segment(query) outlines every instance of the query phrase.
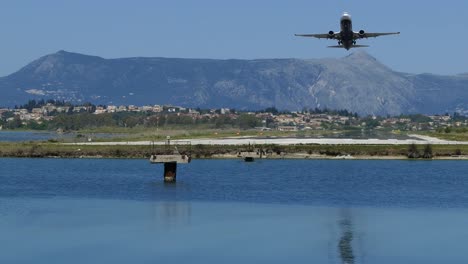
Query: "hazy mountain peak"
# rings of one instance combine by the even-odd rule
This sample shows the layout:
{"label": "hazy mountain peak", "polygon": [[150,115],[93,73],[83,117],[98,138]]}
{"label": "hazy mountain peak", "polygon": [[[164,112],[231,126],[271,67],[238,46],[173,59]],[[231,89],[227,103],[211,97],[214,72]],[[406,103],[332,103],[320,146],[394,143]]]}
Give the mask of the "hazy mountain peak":
{"label": "hazy mountain peak", "polygon": [[70,65],[87,65],[99,62],[104,61],[104,59],[100,57],[87,55],[59,50],[61,51],[44,56],[24,67],[21,71],[29,71],[35,74],[40,74],[54,72],[58,73],[63,70]]}
{"label": "hazy mountain peak", "polygon": [[70,53],[72,52],[68,52],[64,50],[60,50],[58,51],[54,54],[61,55],[65,55],[69,53]]}
{"label": "hazy mountain peak", "polygon": [[69,59],[73,60],[74,59],[80,60],[85,59],[103,59],[103,58],[96,56],[87,55],[79,53],[70,52],[63,50],[61,50],[57,52],[52,54],[47,55],[44,57],[57,57]]}
{"label": "hazy mountain peak", "polygon": [[342,59],[304,60],[295,59],[233,60],[215,60],[139,58],[105,59],[61,50],[43,57],[31,63],[17,72],[0,79],[0,105],[10,106],[23,103],[30,99],[56,99],[77,102],[91,102],[97,104],[132,104],[136,105],[153,104],[168,104],[192,107],[214,108],[225,107],[240,109],[258,109],[274,106],[279,109],[298,110],[305,108],[318,108],[345,109],[362,114],[396,114],[416,112],[425,113],[439,113],[452,112],[456,109],[468,109],[468,92],[467,88],[468,80],[460,77],[425,75],[410,75],[393,71],[364,51],[359,50]]}
{"label": "hazy mountain peak", "polygon": [[366,60],[377,61],[377,59],[365,51],[361,50],[358,50],[351,53],[351,54],[345,57],[345,59],[362,60]]}

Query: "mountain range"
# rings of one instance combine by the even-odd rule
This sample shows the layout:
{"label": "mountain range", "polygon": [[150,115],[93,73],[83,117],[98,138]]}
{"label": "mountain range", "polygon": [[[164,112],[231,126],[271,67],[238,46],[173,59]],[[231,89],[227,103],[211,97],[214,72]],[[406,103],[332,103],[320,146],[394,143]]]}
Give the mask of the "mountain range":
{"label": "mountain range", "polygon": [[393,115],[413,113],[433,114],[468,110],[468,74],[445,76],[430,74],[412,74],[397,72],[384,65],[368,54],[360,51],[338,59],[282,59],[232,60],[159,58],[135,58],[107,59],[63,51],[59,51],[36,60],[11,75],[0,78],[0,105],[11,106],[24,103],[31,99],[56,99],[77,102],[91,102],[95,104],[131,105],[168,104],[190,107],[213,108],[224,107],[247,110],[255,110],[274,106],[282,110],[300,110],[304,108],[315,108],[344,109],[364,115]]}

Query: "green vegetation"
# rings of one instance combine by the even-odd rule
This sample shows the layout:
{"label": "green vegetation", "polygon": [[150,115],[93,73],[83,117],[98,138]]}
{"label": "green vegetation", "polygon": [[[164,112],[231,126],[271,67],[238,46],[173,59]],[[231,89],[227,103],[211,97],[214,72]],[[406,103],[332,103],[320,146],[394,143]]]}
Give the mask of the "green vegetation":
{"label": "green vegetation", "polygon": [[[415,159],[419,158],[428,159],[432,159],[434,155],[433,154],[433,150],[432,145],[429,144],[425,145],[424,150],[422,156],[420,153],[417,146],[418,145],[412,144],[408,146],[408,152],[407,157],[410,159]],[[454,153],[452,151],[451,155],[456,155],[457,151],[456,149]]]}
{"label": "green vegetation", "polygon": [[433,153],[432,146],[429,144],[425,146],[424,151],[423,158],[427,159],[431,159],[433,157]]}
{"label": "green vegetation", "polygon": [[415,114],[411,115],[402,115],[398,118],[406,118],[411,120],[411,122],[420,123],[427,123],[432,121],[432,119],[427,116],[420,114]]}
{"label": "green vegetation", "polygon": [[352,131],[311,130],[307,131],[280,131],[276,130],[266,131],[261,131],[253,129],[243,130],[231,128],[232,129],[221,129],[201,128],[197,129],[185,128],[178,126],[168,126],[167,128],[161,129],[140,127],[134,128],[122,128],[106,127],[91,129],[80,130],[79,134],[84,135],[81,139],[77,138],[73,140],[69,140],[66,142],[76,142],[85,141],[89,135],[94,141],[109,141],[109,139],[94,139],[93,136],[94,133],[111,133],[114,135],[111,140],[115,142],[124,141],[160,141],[165,139],[169,136],[174,140],[191,139],[210,138],[247,137],[258,137],[265,138],[288,137],[302,138],[311,137],[326,137],[335,136],[338,134],[347,133]]}
{"label": "green vegetation", "polygon": [[445,128],[441,128],[434,132],[429,132],[421,133],[421,134],[446,140],[459,141],[468,141],[468,128],[464,127],[460,128],[446,127]]}
{"label": "green vegetation", "polygon": [[[40,108],[49,104],[61,107],[62,106],[73,107],[73,104],[69,102],[51,99],[47,100],[42,99],[37,101],[35,100],[29,100],[26,104],[13,107],[16,109],[26,109],[30,112],[35,108]],[[90,106],[93,104],[88,103],[82,104],[86,106]]]}
{"label": "green vegetation", "polygon": [[[77,133],[76,137],[65,136],[59,142],[110,141],[140,141],[163,140],[169,135],[174,140],[192,138],[213,138],[247,136],[266,138],[275,137],[293,137],[297,138],[316,137],[369,137],[386,138],[390,133],[404,136],[408,134],[417,133],[449,140],[468,141],[468,118],[457,113],[431,116],[417,114],[394,117],[378,117],[374,116],[360,117],[356,114],[346,110],[314,109],[304,109],[300,112],[281,111],[273,107],[253,112],[238,111],[231,109],[195,109],[173,106],[97,106],[90,104],[75,105],[64,101],[41,101],[30,100],[29,102],[11,109],[0,109],[0,127],[5,130],[41,130],[56,131],[65,133],[72,132]],[[430,157],[430,149],[418,150],[416,145],[414,149],[407,149],[404,155],[413,158]],[[95,137],[94,133],[112,133],[112,139]]]}
{"label": "green vegetation", "polygon": [[[26,143],[0,143],[0,157],[28,157],[39,158],[52,157],[75,158],[135,158],[148,159],[151,154],[161,154],[173,151],[165,146],[134,146],[130,145],[112,146],[67,145],[50,142],[36,143]],[[408,157],[408,151],[413,146],[403,145],[297,145],[291,146],[269,145],[258,145],[253,148],[275,155],[280,158],[286,155],[303,154],[304,157],[315,155],[315,157],[332,158],[342,155],[351,155],[357,157],[377,158],[384,157]],[[191,153],[193,158],[211,158],[215,155],[229,155],[234,156],[240,152],[249,150],[249,146],[211,145],[178,145],[178,150],[182,153]],[[422,158],[432,158],[424,155],[431,153],[432,157],[437,158],[450,157],[464,153],[468,153],[468,145],[435,145],[430,147],[426,146]]]}
{"label": "green vegetation", "polygon": [[420,157],[420,154],[416,144],[410,144],[408,148],[408,152],[407,157],[411,159],[416,159]]}
{"label": "green vegetation", "polygon": [[89,113],[67,114],[60,114],[50,121],[43,121],[39,122],[33,121],[22,122],[19,117],[15,115],[14,120],[5,123],[5,129],[55,130],[60,129],[67,131],[76,131],[89,129],[112,128],[136,128],[141,130],[143,128],[171,128],[175,127],[179,128],[202,129],[230,129],[234,128],[243,129],[250,129],[256,127],[262,126],[262,120],[253,115],[245,114],[241,114],[236,118],[231,118],[225,115],[210,117],[193,118],[189,116],[180,116],[176,114],[156,114],[142,113],[122,112],[120,113],[106,113],[97,115]]}

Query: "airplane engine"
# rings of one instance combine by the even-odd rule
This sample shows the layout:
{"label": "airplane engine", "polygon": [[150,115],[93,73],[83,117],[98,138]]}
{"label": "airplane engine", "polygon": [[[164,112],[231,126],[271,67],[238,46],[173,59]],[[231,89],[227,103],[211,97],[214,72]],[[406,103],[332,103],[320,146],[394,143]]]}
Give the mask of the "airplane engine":
{"label": "airplane engine", "polygon": [[362,38],[365,37],[365,31],[364,30],[360,30],[359,32],[359,36]]}
{"label": "airplane engine", "polygon": [[329,31],[328,35],[329,33],[329,38],[332,39],[333,38],[335,34],[334,31]]}

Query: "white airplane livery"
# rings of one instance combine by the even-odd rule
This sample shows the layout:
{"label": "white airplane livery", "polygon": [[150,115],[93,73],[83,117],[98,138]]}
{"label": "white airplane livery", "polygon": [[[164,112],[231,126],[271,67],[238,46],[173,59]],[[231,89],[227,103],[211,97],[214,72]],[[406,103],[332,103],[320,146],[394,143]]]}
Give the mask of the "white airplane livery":
{"label": "white airplane livery", "polygon": [[307,37],[313,37],[321,39],[331,39],[338,40],[338,45],[334,46],[329,46],[329,48],[344,48],[348,50],[352,48],[370,47],[366,45],[357,45],[355,40],[360,39],[389,35],[395,35],[400,34],[400,32],[378,33],[368,33],[363,30],[357,32],[353,31],[352,26],[352,20],[350,15],[346,11],[342,16],[340,21],[341,31],[339,32],[329,31],[329,34],[297,34],[294,36]]}

